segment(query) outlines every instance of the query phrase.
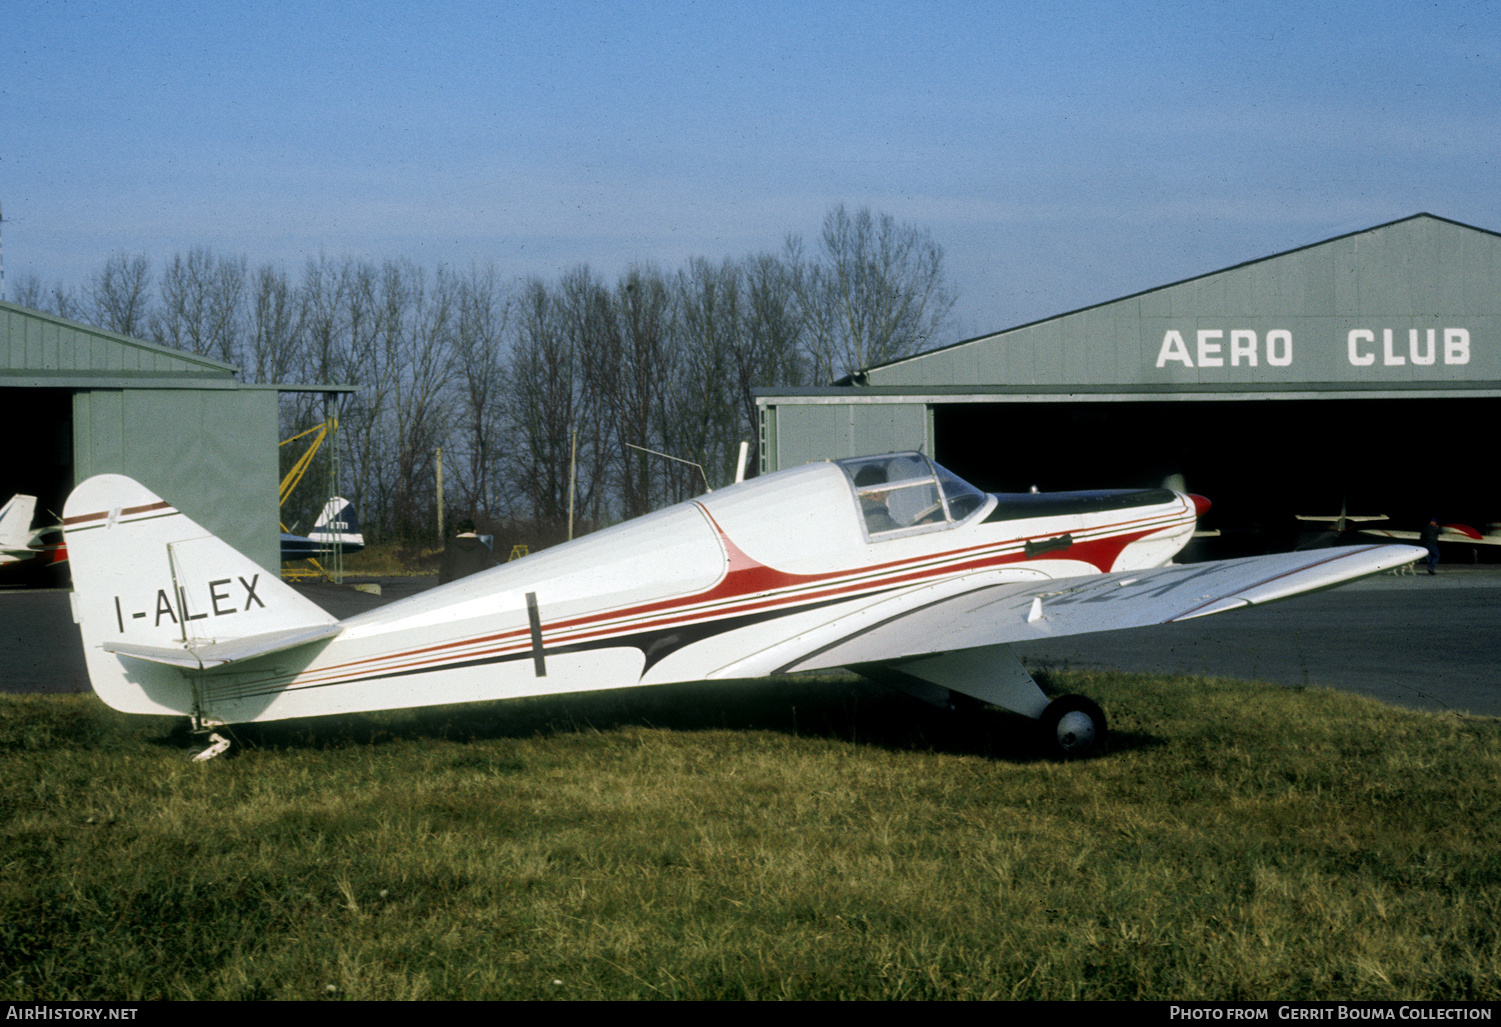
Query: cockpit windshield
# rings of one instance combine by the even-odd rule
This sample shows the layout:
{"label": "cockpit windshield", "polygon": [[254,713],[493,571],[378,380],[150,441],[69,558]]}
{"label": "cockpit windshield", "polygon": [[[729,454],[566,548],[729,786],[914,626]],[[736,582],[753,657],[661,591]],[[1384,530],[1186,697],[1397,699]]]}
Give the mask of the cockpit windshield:
{"label": "cockpit windshield", "polygon": [[868,536],[873,538],[893,533],[947,527],[967,518],[984,504],[986,495],[920,453],[900,453],[838,461],[852,483]]}

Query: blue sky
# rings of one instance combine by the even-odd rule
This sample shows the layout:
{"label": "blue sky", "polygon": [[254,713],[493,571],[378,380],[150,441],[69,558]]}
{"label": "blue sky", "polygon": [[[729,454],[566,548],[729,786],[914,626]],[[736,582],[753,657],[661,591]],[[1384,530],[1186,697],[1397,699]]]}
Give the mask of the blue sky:
{"label": "blue sky", "polygon": [[831,205],[865,206],[926,228],[945,248],[950,282],[960,292],[954,338],[1006,327],[1423,211],[1501,231],[1501,5],[1482,2],[1202,3],[402,3],[72,3],[7,0],[0,54],[0,203],[8,290],[28,274],[77,286],[113,252],[147,253],[155,264],[194,245],[282,264],[295,276],[308,256],[408,257],[428,267],[493,262],[504,275],[552,277],[583,262],[610,278],[639,261],[674,270],[693,255],[720,258],[779,248],[790,231],[812,244]]}

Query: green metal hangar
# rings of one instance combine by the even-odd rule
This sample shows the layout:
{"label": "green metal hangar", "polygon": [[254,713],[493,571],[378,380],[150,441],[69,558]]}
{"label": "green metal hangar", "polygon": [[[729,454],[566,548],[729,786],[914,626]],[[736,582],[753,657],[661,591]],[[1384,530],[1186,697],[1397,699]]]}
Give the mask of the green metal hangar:
{"label": "green metal hangar", "polygon": [[[93,328],[12,304],[0,305],[0,504],[16,493],[38,496],[35,524],[55,523],[73,486],[93,475],[110,472],[132,476],[270,571],[280,571],[278,512],[278,392],[294,387],[243,384],[228,364]],[[348,386],[325,386],[315,391],[350,392]]]}
{"label": "green metal hangar", "polygon": [[1294,515],[1388,515],[1390,527],[1416,530],[1432,515],[1480,528],[1501,520],[1501,486],[1493,456],[1501,409],[1501,234],[1426,214],[1418,215],[878,366],[826,388],[758,392],[763,472],[818,459],[897,449],[920,449],[984,489],[1006,491],[1158,486],[1172,474],[1215,503],[1203,526],[1224,529],[1218,553],[1289,548],[1317,527]]}

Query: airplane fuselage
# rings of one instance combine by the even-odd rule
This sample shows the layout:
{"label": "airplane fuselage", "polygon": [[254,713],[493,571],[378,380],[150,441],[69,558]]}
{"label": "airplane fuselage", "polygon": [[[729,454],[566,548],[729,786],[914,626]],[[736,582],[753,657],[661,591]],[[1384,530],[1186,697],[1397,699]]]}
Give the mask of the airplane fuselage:
{"label": "airplane fuselage", "polygon": [[[341,632],[321,645],[194,673],[196,699],[182,674],[178,704],[194,704],[205,718],[234,722],[756,675],[818,666],[803,653],[811,635],[840,636],[840,625],[925,589],[934,599],[987,583],[1045,580],[1161,566],[1191,538],[1197,511],[1188,496],[1166,491],[988,496],[962,519],[914,525],[881,535],[868,532],[846,474],[834,463],[808,465],[722,490],[344,621]],[[211,639],[216,626],[273,599],[236,574],[210,580],[179,582],[176,603],[169,584],[118,598],[122,633],[129,621],[163,621],[177,604],[188,631]]]}

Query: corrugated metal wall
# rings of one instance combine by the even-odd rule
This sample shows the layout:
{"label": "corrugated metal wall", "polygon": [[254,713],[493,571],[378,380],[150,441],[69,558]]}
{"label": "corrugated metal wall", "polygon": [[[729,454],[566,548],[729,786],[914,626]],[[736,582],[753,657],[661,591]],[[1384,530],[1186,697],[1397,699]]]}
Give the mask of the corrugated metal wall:
{"label": "corrugated metal wall", "polygon": [[762,471],[791,467],[812,461],[894,451],[917,450],[932,454],[931,419],[925,404],[807,403],[787,402],[763,410]]}
{"label": "corrugated metal wall", "polygon": [[98,473],[119,473],[133,477],[270,571],[279,570],[277,393],[273,390],[101,389],[77,392],[74,397],[74,467],[78,482]]}

